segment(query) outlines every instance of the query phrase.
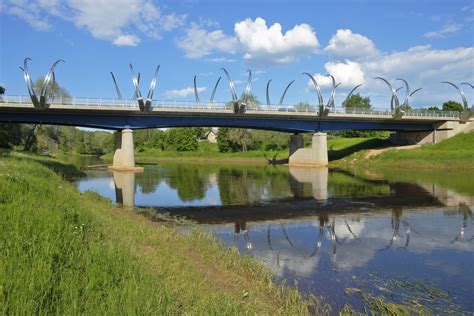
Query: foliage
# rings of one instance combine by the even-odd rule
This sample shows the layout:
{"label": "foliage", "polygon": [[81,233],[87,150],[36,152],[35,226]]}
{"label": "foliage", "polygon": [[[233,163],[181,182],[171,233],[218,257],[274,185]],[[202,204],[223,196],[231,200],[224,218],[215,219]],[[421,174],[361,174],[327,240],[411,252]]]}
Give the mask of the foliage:
{"label": "foliage", "polygon": [[349,109],[361,109],[368,110],[372,107],[370,102],[370,98],[368,97],[362,97],[358,92],[357,94],[353,94],[350,99],[346,102],[345,107]]}
{"label": "foliage", "polygon": [[457,111],[461,112],[463,111],[463,107],[460,103],[455,101],[450,100],[443,103],[442,108],[445,111]]}
{"label": "foliage", "polygon": [[[63,87],[62,87],[55,81],[51,81],[50,83],[50,87],[48,91],[48,95],[49,97],[53,96],[56,98],[60,98],[67,99],[71,98],[71,96],[68,90]],[[34,83],[34,88],[39,95],[39,93],[44,85],[44,77],[39,77]]]}
{"label": "foliage", "polygon": [[298,112],[310,111],[312,109],[310,103],[307,101],[303,102],[300,102],[295,105],[294,106],[295,110]]}
{"label": "foliage", "polygon": [[0,86],[0,95],[1,95],[5,94],[6,90],[3,86]]}
{"label": "foliage", "polygon": [[194,129],[186,128],[174,128],[169,130],[167,140],[168,144],[168,148],[172,148],[179,152],[188,151],[194,151],[198,148],[198,143]]}

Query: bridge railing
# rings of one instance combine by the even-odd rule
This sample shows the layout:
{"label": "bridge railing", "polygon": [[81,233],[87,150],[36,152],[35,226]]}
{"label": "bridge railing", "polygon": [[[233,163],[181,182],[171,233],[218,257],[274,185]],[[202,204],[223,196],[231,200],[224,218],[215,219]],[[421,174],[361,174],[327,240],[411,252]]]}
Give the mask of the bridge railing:
{"label": "bridge railing", "polygon": [[[117,109],[130,109],[134,110],[138,109],[138,104],[136,100],[105,98],[69,97],[55,97],[51,105],[56,108],[65,107],[74,107],[79,109],[83,107],[91,107]],[[155,100],[151,103],[154,108],[183,110],[187,109],[192,110],[232,110],[230,103],[216,102],[203,102],[197,103],[193,101],[159,100]],[[307,113],[314,116],[317,112],[317,106],[309,106],[300,108],[289,105],[252,105],[248,107],[248,112],[252,112]],[[385,117],[391,117],[393,113],[388,109],[379,109],[375,108],[369,109],[347,108],[336,108],[332,113],[338,115],[384,116]],[[404,115],[404,117],[450,118],[459,118],[459,112],[455,111],[438,111],[419,109],[410,109]],[[4,95],[0,97],[0,103],[12,103],[31,107],[32,105],[30,97],[20,95],[16,96]]]}

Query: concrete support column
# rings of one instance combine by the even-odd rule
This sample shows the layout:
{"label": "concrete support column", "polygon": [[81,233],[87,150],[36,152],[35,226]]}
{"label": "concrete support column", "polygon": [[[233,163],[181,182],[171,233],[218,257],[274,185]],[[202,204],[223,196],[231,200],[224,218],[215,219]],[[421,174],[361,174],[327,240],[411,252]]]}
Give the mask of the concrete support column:
{"label": "concrete support column", "polygon": [[297,134],[295,134],[290,136],[289,147],[289,157],[299,149],[302,148],[304,148],[304,142],[303,135]]}
{"label": "concrete support column", "polygon": [[113,165],[108,168],[114,170],[118,170],[139,171],[144,169],[141,167],[135,167],[134,145],[133,136],[133,131],[130,129],[124,129],[116,133],[115,144],[115,151],[113,159]]}
{"label": "concrete support column", "polygon": [[[328,166],[327,138],[327,134],[319,132],[312,135],[312,148],[302,148],[302,136],[301,139],[301,143],[297,143],[300,141],[297,137],[298,135],[293,135],[290,139],[290,148],[289,165],[321,166]],[[297,146],[301,145],[301,147]]]}
{"label": "concrete support column", "polygon": [[319,165],[326,166],[328,165],[328,160],[327,139],[327,135],[328,134],[319,132],[314,134],[313,133],[312,142],[312,158],[315,163]]}

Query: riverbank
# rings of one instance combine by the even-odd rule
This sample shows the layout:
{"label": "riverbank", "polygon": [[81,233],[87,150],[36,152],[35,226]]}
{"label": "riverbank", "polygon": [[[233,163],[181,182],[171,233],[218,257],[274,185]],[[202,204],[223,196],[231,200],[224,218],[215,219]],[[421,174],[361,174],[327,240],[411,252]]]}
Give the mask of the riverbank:
{"label": "riverbank", "polygon": [[377,169],[432,170],[474,170],[474,132],[464,134],[460,134],[436,144],[429,144],[420,146],[416,148],[411,148],[404,150],[397,148],[387,148],[375,151],[369,150],[362,150],[336,161],[330,162],[330,167],[346,169]]}
{"label": "riverbank", "polygon": [[[177,160],[184,161],[205,161],[228,162],[234,162],[256,164],[261,164],[268,163],[268,160],[278,160],[282,161],[288,158],[288,150],[270,151],[258,150],[235,152],[219,152],[217,144],[211,144],[207,142],[202,142],[196,151],[183,152],[173,151],[163,151],[151,148],[141,149],[137,149],[135,153],[135,157],[138,164],[143,163],[143,164],[161,161]],[[328,137],[328,154],[329,160],[335,160],[365,149],[377,148],[386,145],[386,141],[379,138],[356,138]],[[101,157],[110,162],[114,154],[110,153]]]}
{"label": "riverbank", "polygon": [[195,228],[187,237],[167,225],[152,223],[131,211],[114,208],[109,201],[91,192],[80,194],[67,180],[81,175],[72,165],[65,165],[52,159],[20,154],[3,154],[0,160],[0,208],[3,215],[0,219],[1,234],[0,247],[3,256],[0,266],[0,310],[6,314],[105,314],[184,314],[188,313],[199,314],[307,314],[323,307],[302,299],[297,291],[273,285],[271,274],[262,265],[247,257],[241,257],[235,249],[226,250],[209,235]]}

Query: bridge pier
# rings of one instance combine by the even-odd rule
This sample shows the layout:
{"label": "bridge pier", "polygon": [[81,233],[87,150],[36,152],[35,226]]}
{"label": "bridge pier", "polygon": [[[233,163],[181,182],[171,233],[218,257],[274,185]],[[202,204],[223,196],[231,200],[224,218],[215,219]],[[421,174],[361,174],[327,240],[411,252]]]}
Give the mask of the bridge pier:
{"label": "bridge pier", "polygon": [[125,171],[143,171],[143,167],[136,167],[135,164],[134,147],[133,134],[133,130],[129,129],[124,129],[117,132],[115,136],[115,151],[113,159],[113,165],[108,167],[110,170]]}
{"label": "bridge pier", "polygon": [[319,167],[328,166],[327,136],[328,134],[319,132],[312,135],[312,148],[304,148],[303,136],[298,134],[293,135],[290,137],[289,150],[289,166],[293,165],[310,166]]}

